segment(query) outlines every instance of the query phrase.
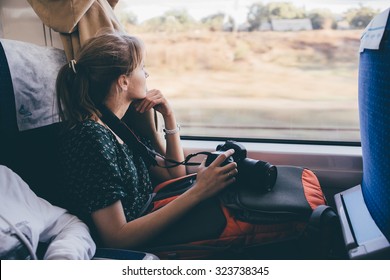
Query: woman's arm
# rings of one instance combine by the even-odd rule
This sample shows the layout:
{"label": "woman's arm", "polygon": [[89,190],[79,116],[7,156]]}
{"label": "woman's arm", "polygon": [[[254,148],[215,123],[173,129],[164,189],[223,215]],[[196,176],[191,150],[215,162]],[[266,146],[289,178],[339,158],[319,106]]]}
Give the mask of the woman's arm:
{"label": "woman's arm", "polygon": [[200,166],[196,182],[194,186],[179,197],[165,206],[156,211],[129,222],[126,221],[121,202],[119,201],[110,206],[92,213],[92,217],[95,224],[102,239],[107,246],[119,248],[134,248],[140,246],[146,242],[151,240],[190,210],[192,208],[200,202],[214,195],[221,190],[235,181],[235,175],[237,174],[236,163],[233,162],[221,167],[220,164],[233,154],[235,150],[230,150],[219,156],[212,164],[205,168],[205,160]]}
{"label": "woman's arm", "polygon": [[[167,100],[159,90],[154,89],[147,92],[146,98],[134,104],[137,111],[143,113],[152,109],[153,108],[162,114],[164,119],[165,129],[170,130],[176,129],[177,127],[176,119],[173,111]],[[167,158],[180,162],[184,160],[184,155],[180,140],[180,134],[178,131],[177,133],[168,135],[165,136],[166,142],[166,150],[164,156]],[[152,167],[151,170],[152,175],[160,181],[164,181],[186,175],[186,170],[184,165],[180,165],[176,167],[167,169],[159,167]],[[168,166],[173,164],[160,159],[157,159],[160,165],[164,166]]]}

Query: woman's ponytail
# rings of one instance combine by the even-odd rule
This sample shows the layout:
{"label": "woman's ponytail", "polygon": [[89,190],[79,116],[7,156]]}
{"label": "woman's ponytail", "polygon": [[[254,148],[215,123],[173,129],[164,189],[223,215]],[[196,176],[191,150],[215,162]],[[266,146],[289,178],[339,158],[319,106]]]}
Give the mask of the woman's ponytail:
{"label": "woman's ponytail", "polygon": [[68,121],[71,123],[82,121],[96,114],[95,106],[89,97],[89,81],[88,74],[81,65],[72,60],[61,68],[58,75],[56,83],[57,97],[57,103],[59,110],[59,114],[62,121]]}

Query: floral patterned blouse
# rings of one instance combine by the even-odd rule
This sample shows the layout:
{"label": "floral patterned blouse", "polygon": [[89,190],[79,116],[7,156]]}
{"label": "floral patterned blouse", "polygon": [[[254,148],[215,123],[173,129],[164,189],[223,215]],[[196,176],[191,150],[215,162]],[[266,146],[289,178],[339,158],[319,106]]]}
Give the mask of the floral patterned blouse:
{"label": "floral patterned blouse", "polygon": [[100,124],[92,120],[87,120],[78,124],[67,132],[62,138],[60,150],[64,174],[64,183],[66,187],[66,192],[72,200],[72,204],[73,212],[89,224],[91,223],[91,213],[95,211],[111,205],[120,199],[128,222],[140,216],[143,207],[147,202],[152,191],[152,185],[148,169],[141,157],[125,144],[120,144],[113,133],[108,129]]}

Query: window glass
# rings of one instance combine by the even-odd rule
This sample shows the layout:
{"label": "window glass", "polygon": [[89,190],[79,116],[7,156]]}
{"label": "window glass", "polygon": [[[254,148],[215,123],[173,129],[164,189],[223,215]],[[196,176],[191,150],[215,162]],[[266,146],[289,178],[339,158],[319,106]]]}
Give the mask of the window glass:
{"label": "window glass", "polygon": [[319,0],[291,0],[275,1],[259,0],[145,0],[141,1],[121,0],[116,9],[117,16],[125,26],[128,33],[138,36],[146,43],[147,52],[146,67],[149,74],[148,87],[160,89],[169,99],[182,126],[182,135],[273,139],[343,141],[359,141],[358,90],[358,65],[360,37],[364,28],[375,15],[387,8],[389,1]]}

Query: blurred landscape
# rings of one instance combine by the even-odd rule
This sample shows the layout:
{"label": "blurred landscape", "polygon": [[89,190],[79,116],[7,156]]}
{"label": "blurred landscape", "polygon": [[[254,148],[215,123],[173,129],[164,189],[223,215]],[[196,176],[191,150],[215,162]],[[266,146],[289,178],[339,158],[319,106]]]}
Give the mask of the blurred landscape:
{"label": "blurred landscape", "polygon": [[[346,141],[359,141],[358,94],[358,66],[360,37],[363,31],[360,26],[344,25],[341,29],[334,20],[323,20],[322,25],[314,24],[308,30],[286,31],[260,30],[260,25],[252,30],[240,31],[236,28],[226,27],[221,16],[219,24],[205,20],[202,25],[190,21],[180,22],[185,12],[171,11],[169,15],[140,24],[125,22],[128,32],[139,37],[145,42],[147,52],[146,67],[149,74],[148,87],[160,89],[168,98],[173,106],[184,135],[277,139],[292,139]],[[375,13],[370,9],[371,15],[364,20],[369,22]],[[356,25],[367,25],[360,22]]]}

